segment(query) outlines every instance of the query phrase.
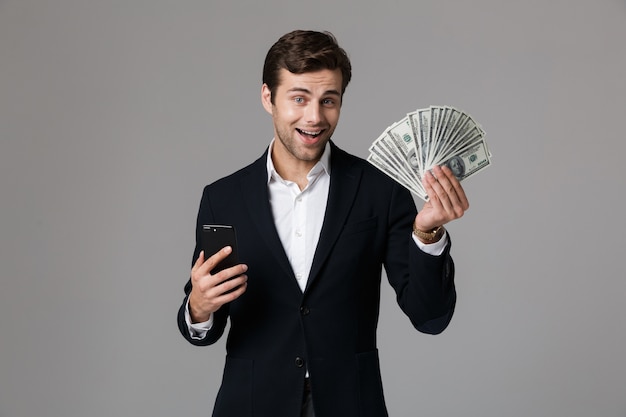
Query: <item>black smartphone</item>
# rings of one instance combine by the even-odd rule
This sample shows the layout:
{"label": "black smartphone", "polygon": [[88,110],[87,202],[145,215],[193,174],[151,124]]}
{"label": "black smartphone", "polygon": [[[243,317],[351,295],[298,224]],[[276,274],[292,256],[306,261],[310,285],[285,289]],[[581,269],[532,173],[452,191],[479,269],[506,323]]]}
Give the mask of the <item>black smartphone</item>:
{"label": "black smartphone", "polygon": [[211,273],[216,273],[224,269],[234,266],[238,264],[237,245],[235,228],[231,225],[202,225],[203,228],[201,238],[201,249],[204,250],[205,260],[217,253],[226,246],[231,246],[232,252],[224,259],[220,263],[214,267]]}

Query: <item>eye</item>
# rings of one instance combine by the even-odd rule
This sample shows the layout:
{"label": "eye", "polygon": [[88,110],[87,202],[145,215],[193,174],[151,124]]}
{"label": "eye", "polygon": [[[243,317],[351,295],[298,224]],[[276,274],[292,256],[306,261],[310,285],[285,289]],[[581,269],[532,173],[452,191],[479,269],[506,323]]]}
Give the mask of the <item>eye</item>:
{"label": "eye", "polygon": [[295,103],[300,104],[304,103],[304,98],[302,97],[296,97],[293,99]]}
{"label": "eye", "polygon": [[324,106],[331,107],[335,105],[335,100],[330,98],[327,98],[322,100],[322,103]]}

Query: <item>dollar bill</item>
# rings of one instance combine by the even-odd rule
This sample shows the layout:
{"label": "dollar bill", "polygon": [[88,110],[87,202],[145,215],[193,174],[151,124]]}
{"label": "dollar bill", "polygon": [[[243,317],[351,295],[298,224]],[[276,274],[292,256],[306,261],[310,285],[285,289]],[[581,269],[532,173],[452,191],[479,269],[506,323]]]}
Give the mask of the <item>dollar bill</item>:
{"label": "dollar bill", "polygon": [[463,111],[450,106],[431,106],[407,113],[405,117],[389,126],[369,147],[370,155],[366,160],[423,200],[429,201],[421,180],[425,173],[436,165],[448,166],[460,182],[490,166],[492,156],[485,138],[485,131],[470,115]]}
{"label": "dollar bill", "polygon": [[421,160],[418,156],[418,150],[412,127],[407,116],[390,127],[387,131],[388,136],[393,140],[395,145],[399,152],[399,157],[403,162],[404,166],[408,169],[415,180],[421,183]]}
{"label": "dollar bill", "polygon": [[484,142],[481,142],[471,147],[456,155],[455,154],[440,164],[449,167],[452,172],[459,181],[461,181],[473,175],[490,165],[490,158]]}
{"label": "dollar bill", "polygon": [[416,189],[412,183],[407,181],[402,177],[400,176],[383,161],[375,155],[370,154],[367,159],[370,163],[379,169],[387,175],[416,195],[420,196],[422,195],[419,190]]}

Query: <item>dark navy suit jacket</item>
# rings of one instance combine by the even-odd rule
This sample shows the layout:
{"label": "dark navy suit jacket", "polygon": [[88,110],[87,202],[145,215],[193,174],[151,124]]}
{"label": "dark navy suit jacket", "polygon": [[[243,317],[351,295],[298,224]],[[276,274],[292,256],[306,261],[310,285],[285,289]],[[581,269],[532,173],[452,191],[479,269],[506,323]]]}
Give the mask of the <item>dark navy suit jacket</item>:
{"label": "dark navy suit jacket", "polygon": [[[191,339],[184,319],[185,300],[179,311],[178,322],[181,334],[194,345],[210,345],[221,337],[229,318],[226,361],[222,382],[213,413],[214,417],[294,417],[300,415],[305,373],[309,371],[316,417],[379,417],[387,415],[383,394],[376,339],[382,266],[395,291],[399,305],[419,331],[434,334],[443,331],[451,319],[455,306],[454,269],[448,246],[442,256],[431,256],[419,250],[410,237],[416,209],[410,193],[364,160],[346,153],[331,142],[331,181],[325,217],[305,293],[299,287],[274,225],[268,194],[266,161],[267,153],[250,165],[206,187],[202,197],[197,221],[199,233],[203,224],[232,224],[236,226],[240,261],[248,265],[248,289],[241,297],[214,313],[214,326],[202,340]],[[197,259],[200,250],[197,244],[193,258]],[[188,295],[192,285],[188,282],[184,290]]]}

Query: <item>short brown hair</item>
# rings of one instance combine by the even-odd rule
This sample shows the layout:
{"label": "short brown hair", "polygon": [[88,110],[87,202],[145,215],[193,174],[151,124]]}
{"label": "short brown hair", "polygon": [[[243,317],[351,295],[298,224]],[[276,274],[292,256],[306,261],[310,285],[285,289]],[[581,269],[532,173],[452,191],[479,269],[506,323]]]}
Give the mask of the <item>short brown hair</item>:
{"label": "short brown hair", "polygon": [[280,81],[279,74],[281,69],[287,69],[290,73],[299,74],[326,69],[332,70],[340,69],[342,74],[342,96],[351,78],[351,64],[346,52],[338,44],[336,39],[332,33],[300,30],[296,30],[282,36],[270,49],[267,53],[263,70],[262,82],[266,84],[271,92],[271,102],[274,103],[274,93]]}

